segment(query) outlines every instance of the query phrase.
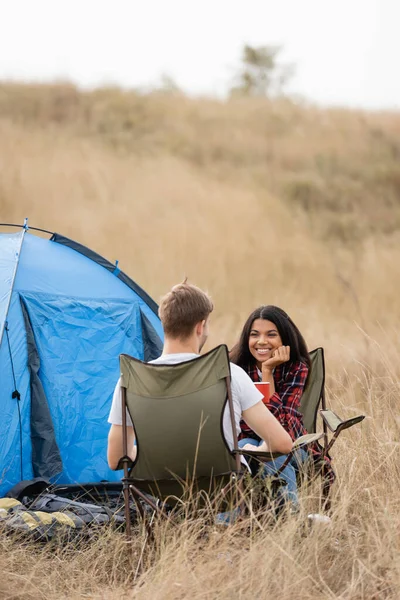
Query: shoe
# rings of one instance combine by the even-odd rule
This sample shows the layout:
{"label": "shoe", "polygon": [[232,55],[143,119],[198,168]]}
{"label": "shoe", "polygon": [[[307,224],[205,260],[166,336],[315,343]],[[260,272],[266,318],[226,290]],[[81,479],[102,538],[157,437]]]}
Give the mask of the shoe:
{"label": "shoe", "polygon": [[308,514],[307,517],[310,526],[316,524],[323,524],[327,525],[331,523],[331,519],[329,516],[316,513],[312,514]]}

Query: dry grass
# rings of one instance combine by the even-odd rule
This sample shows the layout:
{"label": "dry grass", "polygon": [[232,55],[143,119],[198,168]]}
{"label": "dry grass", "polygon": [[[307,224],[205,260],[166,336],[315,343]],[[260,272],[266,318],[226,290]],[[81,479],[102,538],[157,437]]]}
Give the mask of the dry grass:
{"label": "dry grass", "polygon": [[[310,346],[323,345],[327,352],[329,402],[339,413],[349,417],[363,411],[368,417],[361,426],[343,434],[332,452],[338,473],[332,526],[303,535],[304,514],[317,508],[316,490],[304,491],[302,516],[268,528],[262,516],[253,517],[251,535],[237,527],[204,535],[204,522],[185,523],[178,531],[162,531],[145,555],[145,572],[135,579],[135,557],[131,561],[124,538],[110,531],[78,551],[52,548],[30,548],[2,538],[0,598],[230,598],[375,599],[400,597],[399,415],[399,319],[400,128],[400,115],[318,110],[285,102],[239,100],[223,103],[157,94],[145,96],[113,90],[97,90],[83,95],[71,86],[0,86],[0,91],[0,221],[20,222],[28,215],[31,225],[58,231],[82,242],[119,264],[156,299],[183,276],[209,290],[216,302],[210,344],[234,341],[246,316],[258,303],[275,303],[286,309],[302,329]],[[141,549],[142,537],[138,534],[134,548]]]}

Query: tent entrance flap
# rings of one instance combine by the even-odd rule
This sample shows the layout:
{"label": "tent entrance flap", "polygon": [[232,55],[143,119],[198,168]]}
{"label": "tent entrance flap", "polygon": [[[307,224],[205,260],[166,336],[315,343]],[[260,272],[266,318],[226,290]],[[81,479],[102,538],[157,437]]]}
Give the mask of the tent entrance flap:
{"label": "tent entrance flap", "polygon": [[32,469],[35,477],[41,477],[50,478],[54,477],[62,472],[63,468],[60,452],[57,443],[52,419],[44,389],[38,374],[40,367],[40,359],[28,313],[24,301],[20,298],[22,312],[25,324],[28,354],[28,366],[30,374],[31,412],[30,420],[31,428],[32,456]]}
{"label": "tent entrance flap", "polygon": [[142,331],[143,345],[143,361],[148,362],[157,358],[162,354],[163,344],[161,340],[153,327],[151,323],[144,313],[140,309]]}
{"label": "tent entrance flap", "polygon": [[110,470],[107,463],[107,439],[110,426],[108,420],[114,389],[119,377],[119,352],[126,351],[134,353],[142,359],[144,354],[140,306],[139,301],[115,299],[86,299],[48,294],[33,294],[20,292],[20,296],[29,319],[40,365],[36,373],[47,399],[55,434],[62,460],[62,472],[56,483],[74,483],[118,479],[120,475]]}
{"label": "tent entrance flap", "polygon": [[21,232],[12,234],[8,233],[0,234],[0,345],[1,345],[6,321],[13,288],[23,241],[25,230],[24,228]]}

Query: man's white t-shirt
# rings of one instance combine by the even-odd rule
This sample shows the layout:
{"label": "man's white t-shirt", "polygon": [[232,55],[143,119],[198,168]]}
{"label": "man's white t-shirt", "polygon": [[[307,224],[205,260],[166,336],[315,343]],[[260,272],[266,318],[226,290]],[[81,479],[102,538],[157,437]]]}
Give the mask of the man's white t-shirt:
{"label": "man's white t-shirt", "polygon": [[[258,390],[246,372],[241,368],[235,364],[231,363],[231,382],[232,398],[235,416],[236,434],[239,435],[240,431],[240,422],[243,412],[258,403],[263,398],[263,394]],[[113,396],[112,404],[108,420],[109,424],[122,425],[121,395],[120,378],[116,385]],[[153,364],[174,364],[184,362],[199,357],[199,355],[192,353],[177,353],[164,355],[150,362]],[[228,403],[226,405],[223,417],[223,430],[226,441],[230,449],[234,448],[231,422]],[[129,415],[127,414],[127,425],[133,425]]]}

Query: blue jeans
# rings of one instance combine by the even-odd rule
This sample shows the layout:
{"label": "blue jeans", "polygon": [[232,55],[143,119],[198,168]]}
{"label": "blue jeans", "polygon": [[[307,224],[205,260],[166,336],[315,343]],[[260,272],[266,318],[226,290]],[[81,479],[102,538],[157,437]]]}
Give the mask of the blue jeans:
{"label": "blue jeans", "polygon": [[[298,507],[297,483],[296,474],[300,471],[301,466],[310,458],[306,450],[301,448],[295,452],[286,466],[280,474],[279,472],[279,477],[286,482],[286,485],[281,488],[279,492],[279,498],[285,502],[290,502],[292,508],[296,510]],[[287,459],[287,455],[283,455],[268,463],[263,463],[263,476],[274,475]],[[239,448],[243,448],[244,444],[251,444],[257,447],[262,444],[262,441],[259,442],[252,438],[244,438],[238,442]]]}

